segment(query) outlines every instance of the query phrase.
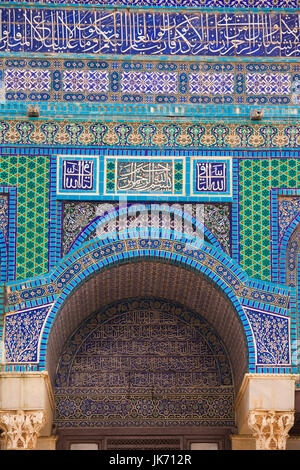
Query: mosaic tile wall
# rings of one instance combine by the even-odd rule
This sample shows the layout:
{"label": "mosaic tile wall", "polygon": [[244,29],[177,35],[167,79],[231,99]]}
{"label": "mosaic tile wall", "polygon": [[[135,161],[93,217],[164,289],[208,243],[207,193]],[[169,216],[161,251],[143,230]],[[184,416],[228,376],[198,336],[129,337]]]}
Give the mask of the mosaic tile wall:
{"label": "mosaic tile wall", "polygon": [[[299,123],[300,69],[296,61],[300,53],[300,32],[296,1],[272,0],[144,0],[137,5],[142,9],[114,9],[109,6],[136,6],[138,0],[92,0],[90,9],[87,0],[74,1],[67,10],[60,0],[42,0],[46,8],[38,8],[26,0],[27,5],[0,3],[0,143],[2,151],[0,162],[0,225],[1,281],[7,282],[5,319],[0,318],[0,335],[4,341],[7,370],[37,370],[46,368],[46,344],[54,319],[71,293],[99,270],[144,256],[177,263],[210,280],[230,299],[244,328],[249,358],[249,371],[256,373],[280,373],[299,372],[294,346],[299,334],[294,277],[288,278],[290,287],[279,287],[276,283],[282,276],[282,257],[279,253],[279,241],[286,237],[293,217],[300,217],[300,206],[296,204],[284,214],[277,191],[287,191],[289,196],[300,196]],[[95,241],[95,207],[105,201],[117,205],[118,195],[130,193],[131,201],[162,201],[204,205],[207,227],[205,242],[200,249],[189,248],[163,233],[164,227],[158,227],[159,239],[130,238],[117,241]],[[26,119],[27,102],[39,104],[41,119]],[[265,120],[255,123],[248,119],[254,106],[265,107]],[[293,237],[289,247],[289,268],[294,268]],[[63,403],[61,417],[65,419],[69,403]],[[76,246],[76,256],[68,254],[72,246]],[[231,12],[217,9],[231,6]]]}
{"label": "mosaic tile wall", "polygon": [[[298,158],[288,158],[289,152],[281,158],[276,158],[279,154],[269,154],[267,158],[257,158],[259,154],[247,154],[235,152],[235,158],[239,158],[239,203],[235,206],[233,224],[234,230],[233,234],[234,244],[233,257],[239,260],[241,266],[253,278],[268,280],[272,280],[272,250],[276,249],[276,244],[272,246],[272,228],[270,195],[272,190],[280,188],[297,188],[300,182],[299,177]],[[24,148],[12,150],[7,148],[3,153],[0,166],[0,184],[17,187],[17,229],[10,227],[10,236],[16,236],[16,275],[17,279],[43,274],[49,269],[49,258],[54,254],[48,252],[49,232],[49,161],[48,150],[42,148],[24,156]],[[51,223],[54,228],[54,233],[58,234],[61,230],[56,219],[56,207],[54,203],[51,218]],[[4,217],[5,207],[2,212],[2,224],[6,233]],[[55,195],[56,181],[53,181]],[[57,246],[58,254],[62,248]],[[273,254],[273,265],[276,260]],[[298,214],[293,210],[294,217]],[[59,257],[53,262],[58,263]],[[10,264],[15,262],[10,258]],[[76,152],[75,147],[72,152]],[[56,151],[52,149],[51,153]],[[100,195],[96,197],[101,199]]]}
{"label": "mosaic tile wall", "polygon": [[17,243],[16,252],[16,275],[17,279],[27,277],[31,277],[43,274],[48,271],[48,241],[49,219],[49,159],[45,156],[22,155],[23,151],[18,155],[11,155],[1,154],[0,163],[0,185],[9,185],[17,188],[17,216],[16,239]]}
{"label": "mosaic tile wall", "polygon": [[235,104],[278,105],[297,104],[298,100],[297,90],[300,85],[300,69],[297,63],[235,62],[230,63],[215,61],[179,62],[146,60],[136,61],[81,59],[71,60],[36,58],[32,59],[20,58],[9,59],[1,58],[0,63],[0,78],[5,99],[9,101],[27,100],[32,101],[74,102],[103,103],[108,102],[119,103],[198,104]]}

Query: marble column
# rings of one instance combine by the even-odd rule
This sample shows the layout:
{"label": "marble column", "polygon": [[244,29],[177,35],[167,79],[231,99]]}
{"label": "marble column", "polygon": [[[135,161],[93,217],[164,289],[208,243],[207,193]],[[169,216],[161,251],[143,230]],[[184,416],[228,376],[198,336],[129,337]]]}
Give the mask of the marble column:
{"label": "marble column", "polygon": [[237,435],[231,435],[232,445],[233,449],[279,450],[283,450],[287,448],[287,441],[289,436],[289,432],[294,423],[295,403],[295,383],[300,377],[293,374],[246,374],[238,394],[235,405],[236,420],[238,431]]}
{"label": "marble column", "polygon": [[54,396],[48,374],[45,370],[40,372],[0,372],[0,429],[2,430],[1,439],[1,447],[5,449],[40,449],[44,448],[55,447],[56,437],[52,435],[53,430],[52,425],[55,408]]}
{"label": "marble column", "polygon": [[4,431],[3,435],[4,439],[4,449],[9,450],[35,450],[37,445],[37,440],[40,434],[40,432],[46,421],[45,411],[27,411],[19,410],[17,411],[8,411],[0,413],[0,426]]}
{"label": "marble column", "polygon": [[286,450],[286,445],[288,434],[294,423],[294,411],[284,412],[280,412],[273,410],[264,411],[260,410],[253,410],[249,412],[248,425],[256,441],[256,450]]}

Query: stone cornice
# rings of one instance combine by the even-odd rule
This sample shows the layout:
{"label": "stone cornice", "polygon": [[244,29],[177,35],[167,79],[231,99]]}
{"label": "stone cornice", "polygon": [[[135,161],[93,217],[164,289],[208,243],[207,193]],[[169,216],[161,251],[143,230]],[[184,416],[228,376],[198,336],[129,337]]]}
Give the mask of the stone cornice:
{"label": "stone cornice", "polygon": [[246,374],[245,374],[239,391],[235,401],[234,408],[237,409],[243,397],[247,387],[251,379],[262,380],[276,380],[274,381],[283,380],[290,380],[295,382],[299,380],[300,376],[299,374],[262,374],[248,373]]}
{"label": "stone cornice", "polygon": [[[2,378],[4,378],[25,379],[36,378],[42,378],[44,381],[47,394],[52,410],[56,409],[55,408],[55,402],[51,383],[48,372],[46,371],[42,371],[38,372],[34,371],[30,372],[18,372],[12,371],[14,372],[0,372],[0,382]],[[35,408],[29,407],[28,410],[33,411],[34,409]],[[41,408],[37,408],[38,411]]]}

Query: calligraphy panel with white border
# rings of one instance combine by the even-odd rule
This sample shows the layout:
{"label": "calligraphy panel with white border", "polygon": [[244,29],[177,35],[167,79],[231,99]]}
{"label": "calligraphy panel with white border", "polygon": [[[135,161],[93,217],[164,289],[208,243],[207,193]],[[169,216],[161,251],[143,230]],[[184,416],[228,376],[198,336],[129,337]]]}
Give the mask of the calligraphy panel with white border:
{"label": "calligraphy panel with white border", "polygon": [[185,195],[185,161],[183,158],[169,157],[163,157],[147,159],[142,157],[131,157],[126,159],[117,155],[116,157],[107,157],[105,160],[105,194],[109,194],[148,195],[157,195],[161,194],[182,196]]}
{"label": "calligraphy panel with white border", "polygon": [[212,156],[208,158],[191,157],[191,187],[193,195],[209,197],[213,199],[213,197],[232,198],[232,159]]}
{"label": "calligraphy panel with white border", "polygon": [[57,157],[57,194],[69,196],[76,195],[84,196],[87,195],[99,195],[99,161],[97,156],[81,156],[66,155]]}

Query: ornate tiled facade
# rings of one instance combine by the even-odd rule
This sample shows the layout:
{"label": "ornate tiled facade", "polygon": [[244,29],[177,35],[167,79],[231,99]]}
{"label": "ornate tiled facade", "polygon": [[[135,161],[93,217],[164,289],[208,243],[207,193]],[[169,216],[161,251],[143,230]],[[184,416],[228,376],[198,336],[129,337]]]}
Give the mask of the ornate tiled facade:
{"label": "ornate tiled facade", "polygon": [[48,371],[53,384],[57,410],[54,421],[59,428],[160,427],[235,427],[233,405],[245,374],[300,374],[299,264],[300,186],[299,147],[300,45],[299,6],[295,0],[204,0],[82,1],[42,0],[39,5],[29,0],[22,2],[0,2],[0,372],[8,373]]}
{"label": "ornate tiled facade", "polygon": [[[255,158],[237,158],[239,179],[242,186],[239,190],[239,211],[235,212],[236,203],[234,203],[231,213],[228,209],[230,206],[219,203],[202,205],[204,212],[204,224],[208,230],[204,234],[204,239],[229,254],[235,255],[237,247],[234,232],[230,233],[230,224],[232,230],[235,225],[235,217],[239,219],[240,240],[244,241],[239,251],[241,266],[245,266],[247,272],[256,279],[264,279],[271,280],[270,208],[269,203],[269,197],[272,186],[278,187],[278,181],[276,177],[279,167],[282,184],[285,177],[284,168],[286,167],[288,186],[297,186],[294,176],[297,163],[297,159],[262,158],[258,152]],[[56,211],[52,213],[50,221],[50,233],[62,234],[61,242],[58,253],[67,253],[71,246],[78,247],[83,243],[100,235],[97,231],[101,204],[95,202],[91,203],[79,203],[65,202],[63,212],[58,204]],[[33,266],[38,272],[44,265],[47,270],[49,258],[41,257],[43,245],[39,242],[31,247],[30,242],[33,236],[26,230],[28,223],[32,227],[32,231],[38,235],[43,230],[37,225],[33,226],[29,219],[24,218],[22,205],[17,213],[17,277],[27,277],[31,276],[26,274],[32,268],[32,264],[27,264],[32,260]],[[44,188],[43,184],[41,169],[44,169],[43,163],[47,161],[44,157],[36,157],[29,151],[27,157],[19,157],[19,162],[29,160],[31,168],[38,163],[37,176],[33,173],[30,178],[36,178],[36,182],[41,184],[41,188]],[[54,284],[48,288],[38,288],[37,292],[49,303],[53,293],[57,292]],[[15,304],[35,298],[32,291],[28,298],[25,290],[18,301],[14,294],[8,297],[9,303]],[[40,216],[41,225],[49,213],[47,208],[42,210],[42,203],[34,207]],[[263,301],[273,302],[277,305],[284,305],[284,300],[275,300],[274,296],[270,294],[262,297]],[[54,179],[50,186],[50,197],[54,199],[62,197],[56,194],[56,183]],[[194,208],[188,212],[199,220],[201,206],[194,204]],[[102,206],[109,207],[113,211],[118,207],[118,203],[107,200],[102,202]],[[32,255],[28,256],[25,265],[22,257],[24,248],[22,246],[32,249]],[[57,210],[64,214],[64,220],[61,233],[59,227],[61,215],[57,219]],[[3,218],[4,236],[7,231],[7,222],[3,205]],[[40,193],[36,187],[37,197],[45,197],[44,189]],[[20,237],[24,229],[26,234],[22,245]],[[251,297],[247,288],[242,294]],[[294,208],[294,213],[289,217],[292,218],[299,213]],[[132,228],[133,219],[131,214],[130,224],[127,228]],[[185,227],[176,225],[176,229],[182,231]],[[231,223],[228,219],[229,214],[234,218]],[[29,304],[25,304],[28,309],[32,304],[32,299]],[[262,174],[258,174],[258,168],[262,169]],[[258,193],[257,184],[261,189],[261,193]],[[6,161],[17,157],[7,157]],[[52,178],[56,178],[56,173],[52,173]],[[261,299],[253,294],[253,299]],[[174,209],[179,205],[173,202]],[[175,225],[171,225],[170,230],[174,229]],[[26,178],[23,184],[26,189]],[[181,210],[185,207],[181,202]],[[273,177],[273,182],[270,178],[270,173]],[[168,203],[171,209],[173,204]],[[262,213],[257,209],[261,207]],[[268,181],[268,186],[263,182]],[[234,200],[237,194],[233,194]],[[30,210],[28,215],[32,217]],[[47,242],[52,241],[48,237]],[[29,190],[27,196],[31,194]],[[249,194],[253,194],[252,199]],[[257,199],[259,194],[261,199]],[[28,203],[30,208],[30,199]],[[251,214],[247,213],[251,210]]]}

